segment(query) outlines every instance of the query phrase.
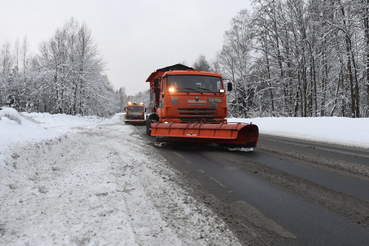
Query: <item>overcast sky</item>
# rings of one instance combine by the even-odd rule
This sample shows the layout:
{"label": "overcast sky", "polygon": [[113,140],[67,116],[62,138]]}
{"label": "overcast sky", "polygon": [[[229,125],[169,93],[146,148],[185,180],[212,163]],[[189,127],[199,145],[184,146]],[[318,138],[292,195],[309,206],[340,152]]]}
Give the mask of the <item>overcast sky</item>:
{"label": "overcast sky", "polygon": [[91,31],[93,38],[98,45],[100,52],[107,64],[107,74],[115,89],[125,87],[128,95],[133,95],[150,87],[145,81],[151,73],[157,69],[184,61],[191,66],[201,53],[209,60],[214,60],[216,53],[222,48],[224,32],[229,29],[231,20],[241,9],[248,8],[251,12],[251,0],[186,0],[182,1],[168,0],[30,0],[0,0],[0,46],[8,42],[13,46],[18,37],[21,43],[26,35],[33,54],[38,52],[38,45],[43,41],[47,40],[73,16],[80,24],[85,23]]}

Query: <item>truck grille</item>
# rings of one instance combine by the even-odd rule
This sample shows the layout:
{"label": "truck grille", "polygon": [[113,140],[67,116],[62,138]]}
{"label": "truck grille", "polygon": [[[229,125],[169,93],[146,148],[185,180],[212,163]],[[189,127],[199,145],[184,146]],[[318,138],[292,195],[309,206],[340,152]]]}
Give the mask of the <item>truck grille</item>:
{"label": "truck grille", "polygon": [[195,108],[197,109],[191,108],[187,109],[183,108],[179,109],[178,108],[178,112],[181,117],[193,117],[197,118],[206,117],[214,117],[216,109],[206,108]]}

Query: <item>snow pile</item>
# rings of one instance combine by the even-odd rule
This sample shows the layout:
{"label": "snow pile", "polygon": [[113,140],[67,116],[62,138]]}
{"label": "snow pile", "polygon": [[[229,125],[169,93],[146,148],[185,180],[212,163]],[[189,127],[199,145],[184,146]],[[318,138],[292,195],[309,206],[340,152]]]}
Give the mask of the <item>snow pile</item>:
{"label": "snow pile", "polygon": [[[37,124],[25,119],[20,120],[19,114],[13,109],[4,109],[0,111],[1,115],[0,126],[0,167],[4,163],[5,159],[10,157],[13,148],[17,148],[16,146],[25,142],[30,143],[36,143],[42,141],[46,139],[55,139],[60,137],[64,133],[52,130],[49,130],[41,125]],[[17,121],[12,119],[18,119]],[[21,124],[17,123],[21,121]]]}
{"label": "snow pile", "polygon": [[12,120],[18,123],[19,124],[21,124],[21,118],[17,111],[14,109],[10,108],[6,108],[2,110],[0,110],[0,119],[1,121],[1,117],[6,117],[10,120]]}

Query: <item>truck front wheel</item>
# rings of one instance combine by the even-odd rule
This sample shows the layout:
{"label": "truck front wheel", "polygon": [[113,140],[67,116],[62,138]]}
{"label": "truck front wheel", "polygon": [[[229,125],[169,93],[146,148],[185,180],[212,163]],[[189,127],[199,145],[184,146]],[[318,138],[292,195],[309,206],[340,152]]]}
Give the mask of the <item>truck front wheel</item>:
{"label": "truck front wheel", "polygon": [[157,114],[151,114],[146,120],[146,131],[147,135],[151,136],[151,132],[152,130],[151,125],[150,123],[152,122],[159,121],[159,118]]}
{"label": "truck front wheel", "polygon": [[146,121],[146,131],[147,135],[151,136],[151,123],[150,125],[151,121],[152,120],[148,119]]}

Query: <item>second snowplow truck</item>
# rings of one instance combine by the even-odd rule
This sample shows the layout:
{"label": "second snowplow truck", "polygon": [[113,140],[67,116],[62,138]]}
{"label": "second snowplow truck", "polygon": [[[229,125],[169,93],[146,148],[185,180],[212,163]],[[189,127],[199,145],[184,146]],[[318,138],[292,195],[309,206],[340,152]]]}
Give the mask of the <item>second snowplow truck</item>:
{"label": "second snowplow truck", "polygon": [[146,109],[144,107],[143,103],[137,104],[139,103],[135,102],[128,101],[127,106],[128,107],[124,107],[124,111],[126,112],[125,123],[132,124],[144,124],[145,122],[145,113]]}
{"label": "second snowplow truck", "polygon": [[[253,124],[243,123],[227,123],[227,103],[225,90],[221,74],[201,71],[179,64],[175,65],[158,69],[149,76],[147,80],[150,84],[150,92],[151,110],[152,112],[146,121],[146,131],[148,135],[155,136],[157,142],[184,142],[207,143],[214,143],[220,145],[235,147],[255,148],[258,140],[259,131],[257,126]],[[232,84],[228,83],[228,91],[232,91]]]}

